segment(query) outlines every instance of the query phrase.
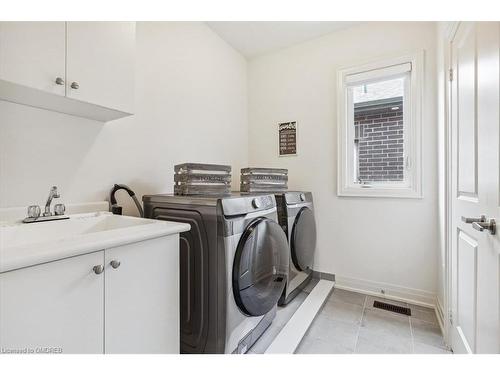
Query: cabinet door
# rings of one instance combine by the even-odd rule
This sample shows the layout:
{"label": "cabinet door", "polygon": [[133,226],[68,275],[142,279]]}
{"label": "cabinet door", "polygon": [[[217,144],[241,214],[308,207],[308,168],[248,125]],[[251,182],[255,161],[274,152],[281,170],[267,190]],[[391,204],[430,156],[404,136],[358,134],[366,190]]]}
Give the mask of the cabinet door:
{"label": "cabinet door", "polygon": [[0,22],[0,79],[64,96],[65,92],[64,82],[55,83],[58,77],[64,80],[65,76],[65,22]]}
{"label": "cabinet door", "polygon": [[104,285],[104,275],[95,273],[92,268],[96,265],[103,265],[105,252],[101,251],[0,274],[0,350],[31,350],[36,353],[42,348],[54,348],[64,353],[103,353]]}
{"label": "cabinet door", "polygon": [[[179,278],[178,274],[179,266],[179,235],[177,234],[105,250],[106,267],[105,298],[105,353],[179,353]],[[112,268],[111,261],[121,262],[117,268]]]}
{"label": "cabinet door", "polygon": [[133,111],[135,72],[134,64],[135,46],[135,22],[67,22],[67,97],[130,113]]}

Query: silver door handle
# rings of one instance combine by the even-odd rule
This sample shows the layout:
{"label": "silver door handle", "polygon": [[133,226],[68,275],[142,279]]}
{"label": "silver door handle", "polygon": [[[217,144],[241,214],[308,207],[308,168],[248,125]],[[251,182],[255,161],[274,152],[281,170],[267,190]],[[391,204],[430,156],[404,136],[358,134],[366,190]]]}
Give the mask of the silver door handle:
{"label": "silver door handle", "polygon": [[480,231],[488,230],[492,235],[496,234],[496,223],[494,219],[491,219],[487,222],[473,222],[472,225],[473,229]]}
{"label": "silver door handle", "polygon": [[101,274],[104,270],[104,269],[103,265],[97,265],[93,267],[93,272],[96,274]]}
{"label": "silver door handle", "polygon": [[79,89],[79,84],[76,82],[72,82],[70,86],[71,88],[77,90],[75,89]]}
{"label": "silver door handle", "polygon": [[56,84],[59,85],[64,85],[64,81],[61,77],[57,77],[55,81]]}
{"label": "silver door handle", "polygon": [[461,219],[463,222],[471,224],[475,222],[482,222],[480,223],[486,222],[486,216],[482,214],[480,218],[471,218],[462,216]]}
{"label": "silver door handle", "polygon": [[116,260],[112,260],[110,263],[111,267],[115,269],[117,269],[121,264],[121,262]]}

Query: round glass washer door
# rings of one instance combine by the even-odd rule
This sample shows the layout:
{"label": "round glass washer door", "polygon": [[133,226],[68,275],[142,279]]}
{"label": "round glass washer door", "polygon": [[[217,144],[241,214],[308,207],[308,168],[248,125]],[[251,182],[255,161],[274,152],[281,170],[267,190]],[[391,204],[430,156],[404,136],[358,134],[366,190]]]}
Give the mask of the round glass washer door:
{"label": "round glass washer door", "polygon": [[236,303],[243,313],[250,316],[260,316],[266,314],[277,304],[286,284],[289,264],[288,245],[286,236],[280,226],[273,220],[266,218],[257,218],[248,225],[241,237],[236,250],[233,266],[233,292]]}
{"label": "round glass washer door", "polygon": [[316,228],[313,211],[307,207],[303,207],[296,216],[292,229],[291,238],[291,255],[293,263],[299,271],[305,271],[309,269],[312,269],[315,249],[316,245]]}

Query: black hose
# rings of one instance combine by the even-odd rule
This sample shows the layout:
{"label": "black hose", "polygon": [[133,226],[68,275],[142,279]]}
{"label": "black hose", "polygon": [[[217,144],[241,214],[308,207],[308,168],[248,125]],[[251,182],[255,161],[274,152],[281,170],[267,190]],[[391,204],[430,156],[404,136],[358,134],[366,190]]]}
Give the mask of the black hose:
{"label": "black hose", "polygon": [[113,188],[111,189],[110,194],[110,198],[111,210],[114,214],[118,214],[121,215],[122,211],[122,207],[118,205],[115,197],[115,193],[119,190],[125,190],[133,200],[139,212],[140,216],[140,217],[144,217],[143,209],[142,208],[138,200],[135,195],[134,191],[127,186],[128,185],[120,184],[115,184]]}

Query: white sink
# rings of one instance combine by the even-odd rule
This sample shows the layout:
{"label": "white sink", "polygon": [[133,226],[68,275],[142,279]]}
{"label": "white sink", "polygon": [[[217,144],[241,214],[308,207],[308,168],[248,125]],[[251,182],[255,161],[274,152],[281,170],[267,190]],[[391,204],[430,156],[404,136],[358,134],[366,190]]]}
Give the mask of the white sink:
{"label": "white sink", "polygon": [[80,235],[123,228],[140,225],[149,225],[156,222],[151,220],[146,220],[132,217],[113,215],[106,213],[91,213],[93,214],[73,215],[68,219],[26,224],[20,224],[0,227],[0,248],[17,246],[57,240]]}
{"label": "white sink", "polygon": [[20,223],[0,226],[0,272],[58,259],[113,247],[161,236],[189,230],[190,226],[186,224],[115,215],[108,212],[98,212],[85,214],[70,215],[68,219],[26,224]]}

